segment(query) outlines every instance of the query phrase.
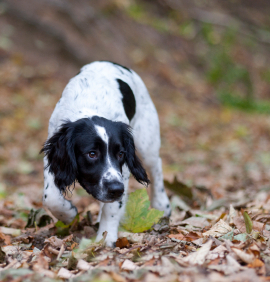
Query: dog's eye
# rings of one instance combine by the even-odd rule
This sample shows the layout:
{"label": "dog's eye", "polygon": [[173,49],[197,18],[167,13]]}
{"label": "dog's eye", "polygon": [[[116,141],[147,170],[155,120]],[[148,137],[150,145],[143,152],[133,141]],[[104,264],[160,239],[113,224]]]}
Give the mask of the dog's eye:
{"label": "dog's eye", "polygon": [[89,157],[93,159],[97,158],[97,152],[95,151],[90,151],[89,153]]}
{"label": "dog's eye", "polygon": [[120,151],[118,154],[118,158],[121,159],[124,157],[124,152]]}

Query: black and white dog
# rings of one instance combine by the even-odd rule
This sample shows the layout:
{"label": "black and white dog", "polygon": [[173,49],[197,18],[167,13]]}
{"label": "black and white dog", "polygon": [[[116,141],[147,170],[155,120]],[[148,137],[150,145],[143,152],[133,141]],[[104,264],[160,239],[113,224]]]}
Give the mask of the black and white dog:
{"label": "black and white dog", "polygon": [[100,240],[104,231],[107,231],[106,244],[111,247],[117,239],[119,222],[124,212],[130,172],[131,172],[137,181],[145,185],[150,183],[144,167],[148,170],[151,182],[151,206],[164,212],[164,216],[169,216],[171,211],[169,201],[163,186],[162,162],[159,156],[160,141],[159,122],[157,113],[149,94],[141,78],[134,71],[114,63],[102,61],[89,64],[83,67],[78,75],[71,79],[64,90],[61,98],[57,104],[50,119],[47,139],[42,150],[45,154],[44,161],[44,189],[43,202],[57,219],[69,224],[77,214],[77,209],[72,203],[64,198],[63,192],[77,180],[84,189],[102,203],[98,219],[100,222],[97,239]]}

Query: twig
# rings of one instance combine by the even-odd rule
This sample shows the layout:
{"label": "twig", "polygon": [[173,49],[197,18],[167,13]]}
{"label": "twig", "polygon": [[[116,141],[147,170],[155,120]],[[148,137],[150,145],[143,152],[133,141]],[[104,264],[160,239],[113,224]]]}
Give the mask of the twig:
{"label": "twig", "polygon": [[60,249],[59,253],[56,260],[59,260],[63,254],[65,249],[64,245],[63,243]]}
{"label": "twig", "polygon": [[58,251],[54,249],[50,246],[48,247],[48,251],[56,255],[59,255],[60,251]]}

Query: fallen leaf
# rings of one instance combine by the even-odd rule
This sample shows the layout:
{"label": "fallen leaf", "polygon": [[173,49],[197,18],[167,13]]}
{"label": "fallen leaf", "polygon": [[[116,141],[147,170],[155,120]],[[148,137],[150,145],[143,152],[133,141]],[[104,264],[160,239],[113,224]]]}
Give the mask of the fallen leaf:
{"label": "fallen leaf", "polygon": [[256,257],[252,254],[247,254],[246,252],[235,247],[231,247],[232,251],[244,262],[248,264],[253,262],[255,258]]}
{"label": "fallen leaf", "polygon": [[203,236],[208,237],[208,236],[219,237],[228,233],[232,231],[232,227],[229,226],[224,220],[220,219],[211,229],[206,232],[202,233]]}
{"label": "fallen leaf", "polygon": [[182,259],[184,260],[182,261],[187,262],[192,265],[202,265],[205,261],[206,257],[208,254],[211,248],[213,242],[214,241],[210,240],[208,242],[203,245],[202,246],[198,251],[190,254],[186,257]]}
{"label": "fallen leaf", "polygon": [[64,236],[69,235],[70,232],[69,231],[71,227],[75,224],[79,222],[79,214],[77,214],[71,223],[67,224],[66,224],[61,221],[60,220],[55,223],[56,231],[56,235],[60,236]]}
{"label": "fallen leaf", "polygon": [[225,257],[225,252],[228,252],[226,247],[222,246],[224,245],[220,245],[213,250],[209,252],[206,258],[209,260],[213,260],[217,258],[221,258]]}
{"label": "fallen leaf", "polygon": [[252,221],[250,217],[246,211],[244,211],[243,214],[244,219],[246,228],[246,232],[249,234],[251,233],[253,226]]}
{"label": "fallen leaf", "polygon": [[192,225],[192,226],[196,227],[203,228],[209,225],[209,223],[206,218],[198,217],[191,217],[189,218],[188,218],[181,222],[181,225],[186,224]]}
{"label": "fallen leaf", "polygon": [[5,227],[1,226],[0,228],[0,232],[6,235],[11,235],[15,237],[21,235],[21,230],[19,229]]}
{"label": "fallen leaf", "polygon": [[125,215],[120,225],[126,230],[134,233],[143,232],[151,228],[153,224],[157,223],[162,216],[164,212],[154,209],[149,209],[150,205],[150,201],[148,199],[148,195],[145,189],[140,189],[130,194],[126,207]]}
{"label": "fallen leaf", "polygon": [[74,274],[73,274],[68,270],[62,267],[59,271],[57,275],[59,277],[64,279],[68,279],[74,277]]}
{"label": "fallen leaf", "polygon": [[264,266],[264,264],[260,259],[256,258],[256,259],[247,265],[247,267],[253,268],[262,267]]}
{"label": "fallen leaf", "polygon": [[129,242],[134,243],[142,243],[144,239],[145,234],[135,233],[125,232],[121,231],[120,233],[119,231],[119,236],[117,237],[121,238],[126,237]]}
{"label": "fallen leaf", "polygon": [[127,259],[126,259],[123,264],[122,263],[121,269],[125,270],[132,271],[138,268],[138,266],[136,265],[131,261]]}
{"label": "fallen leaf", "polygon": [[242,234],[235,235],[233,238],[233,240],[236,240],[244,242],[250,238],[250,236],[246,233],[240,233]]}
{"label": "fallen leaf", "polygon": [[5,245],[7,245],[11,244],[11,236],[3,234],[4,233],[0,233],[0,243],[2,246],[4,242]]}
{"label": "fallen leaf", "polygon": [[128,247],[130,247],[130,244],[126,237],[121,237],[123,238],[118,238],[118,240],[116,242],[116,247],[119,247],[120,249]]}
{"label": "fallen leaf", "polygon": [[193,231],[189,232],[189,233],[185,235],[185,239],[183,240],[190,242],[192,242],[202,237],[202,234],[199,232],[194,232]]}
{"label": "fallen leaf", "polygon": [[93,268],[93,266],[92,266],[84,260],[80,259],[77,264],[77,268],[80,270],[85,271],[89,270]]}
{"label": "fallen leaf", "polygon": [[229,232],[226,234],[220,237],[219,239],[228,240],[232,241],[234,237],[234,231],[232,230],[233,231]]}
{"label": "fallen leaf", "polygon": [[231,255],[227,255],[226,259],[227,263],[223,265],[208,265],[208,268],[211,269],[223,272],[226,275],[228,275],[236,273],[240,271],[241,270],[241,266]]}
{"label": "fallen leaf", "polygon": [[181,233],[177,234],[172,234],[168,235],[169,238],[173,238],[181,241],[184,240],[185,236]]}
{"label": "fallen leaf", "polygon": [[175,176],[173,181],[172,183],[168,182],[170,181],[164,180],[164,183],[165,187],[172,191],[176,193],[177,195],[186,197],[188,199],[192,199],[193,197],[192,188],[183,183],[177,180],[177,177]]}
{"label": "fallen leaf", "polygon": [[59,237],[53,236],[50,237],[44,240],[46,241],[43,242],[48,243],[53,247],[56,248],[60,248],[62,246],[63,242],[63,240],[58,238]]}

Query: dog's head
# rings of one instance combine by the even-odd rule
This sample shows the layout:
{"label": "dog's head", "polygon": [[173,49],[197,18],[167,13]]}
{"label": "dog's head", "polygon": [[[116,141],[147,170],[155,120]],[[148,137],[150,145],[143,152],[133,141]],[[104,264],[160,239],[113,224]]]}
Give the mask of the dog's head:
{"label": "dog's head", "polygon": [[148,185],[150,182],[144,169],[139,159],[136,155],[134,141],[131,132],[131,128],[126,124],[119,122],[113,122],[104,118],[95,116],[91,118],[86,118],[80,119],[74,122],[65,122],[57,132],[50,138],[46,141],[42,150],[47,157],[49,170],[54,176],[54,180],[57,187],[63,192],[77,180],[86,191],[97,199],[103,202],[110,202],[120,200],[124,192],[122,172],[122,168],[125,162],[130,171],[138,182]]}

